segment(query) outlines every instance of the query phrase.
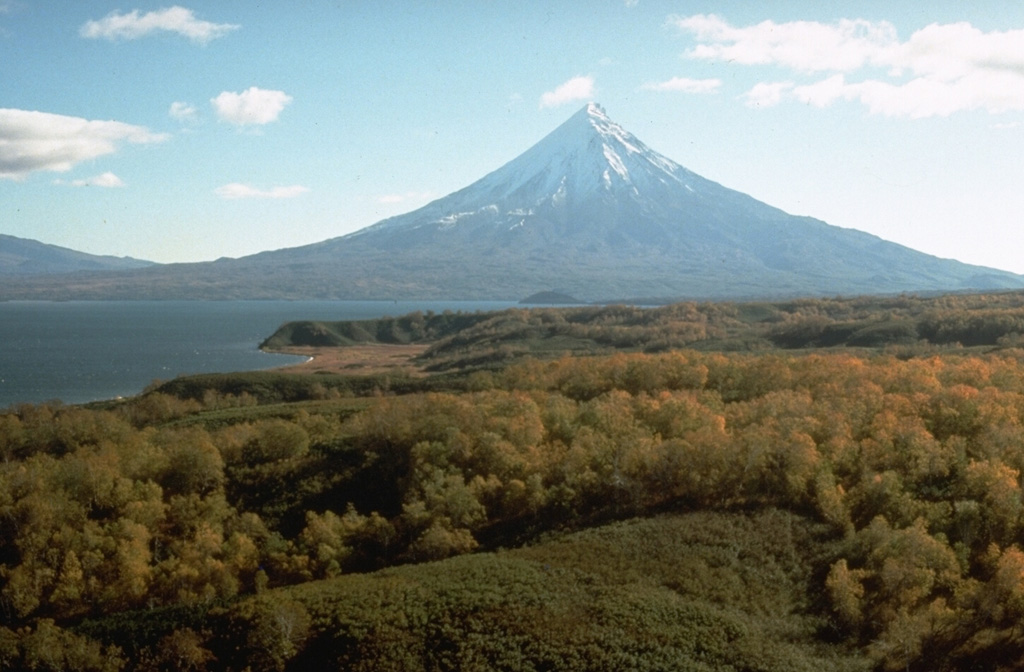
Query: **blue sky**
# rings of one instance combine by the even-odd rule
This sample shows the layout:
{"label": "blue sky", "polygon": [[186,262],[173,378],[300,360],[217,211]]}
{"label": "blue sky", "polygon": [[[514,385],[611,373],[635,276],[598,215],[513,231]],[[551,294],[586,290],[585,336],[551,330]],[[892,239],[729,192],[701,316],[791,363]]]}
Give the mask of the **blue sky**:
{"label": "blue sky", "polygon": [[209,260],[310,243],[348,233],[455,191],[514,158],[591,100],[656,151],[708,178],[790,212],[873,233],[932,254],[1024,273],[1024,5],[1017,3],[774,2],[770,3],[621,0],[409,3],[393,1],[116,3],[91,0],[0,0],[0,232],[99,254],[127,255],[162,262]]}

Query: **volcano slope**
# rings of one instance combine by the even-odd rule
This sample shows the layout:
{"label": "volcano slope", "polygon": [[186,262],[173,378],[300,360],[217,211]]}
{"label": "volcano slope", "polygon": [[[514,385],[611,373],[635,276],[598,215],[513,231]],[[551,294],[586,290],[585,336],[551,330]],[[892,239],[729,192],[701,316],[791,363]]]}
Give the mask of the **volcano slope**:
{"label": "volcano slope", "polygon": [[351,234],[310,245],[197,264],[174,264],[123,272],[84,273],[56,278],[13,278],[0,289],[0,298],[244,299],[267,298],[396,299],[486,299],[517,300],[540,291],[556,290],[588,301],[652,298],[761,298],[843,294],[847,295],[1024,287],[1024,276],[934,257],[860,231],[832,226],[816,219],[794,216],[697,175],[653,150],[609,117],[599,105],[590,103],[517,158],[470,185],[410,213],[387,219]]}

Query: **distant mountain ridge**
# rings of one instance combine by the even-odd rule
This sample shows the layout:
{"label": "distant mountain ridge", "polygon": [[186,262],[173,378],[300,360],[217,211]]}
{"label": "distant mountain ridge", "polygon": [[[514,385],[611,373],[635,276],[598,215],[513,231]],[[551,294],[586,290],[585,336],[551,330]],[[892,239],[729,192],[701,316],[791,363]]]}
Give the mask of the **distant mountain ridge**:
{"label": "distant mountain ridge", "polygon": [[117,270],[136,269],[153,265],[153,262],[131,258],[89,254],[54,245],[4,234],[0,234],[0,276],[58,274],[86,271]]}
{"label": "distant mountain ridge", "polygon": [[41,279],[8,284],[7,294],[34,295],[63,292],[66,297],[155,298],[517,299],[543,291],[555,291],[589,301],[635,298],[774,298],[794,296],[1024,288],[1024,276],[928,255],[860,231],[832,226],[813,218],[793,216],[698,175],[654,151],[609,118],[601,106],[591,102],[517,158],[466,187],[415,210],[344,236],[309,245],[202,264],[176,264],[120,273],[98,273],[50,287]]}

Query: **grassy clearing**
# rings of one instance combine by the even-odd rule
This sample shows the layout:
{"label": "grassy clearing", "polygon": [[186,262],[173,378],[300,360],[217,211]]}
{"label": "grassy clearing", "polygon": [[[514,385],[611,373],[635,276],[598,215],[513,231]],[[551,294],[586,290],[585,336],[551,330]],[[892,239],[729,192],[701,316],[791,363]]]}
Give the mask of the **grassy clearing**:
{"label": "grassy clearing", "polygon": [[522,549],[474,555],[317,582],[269,592],[234,607],[222,617],[231,625],[222,631],[253,632],[268,614],[290,612],[306,624],[304,636],[294,642],[285,669],[303,669],[326,664],[350,670],[390,669],[401,670],[728,670],[869,670],[868,661],[857,653],[822,643],[818,636],[826,624],[811,611],[807,596],[818,559],[806,557],[807,549],[825,533],[820,527],[792,514],[769,510],[753,514],[704,512],[630,520],[572,534],[556,536]]}

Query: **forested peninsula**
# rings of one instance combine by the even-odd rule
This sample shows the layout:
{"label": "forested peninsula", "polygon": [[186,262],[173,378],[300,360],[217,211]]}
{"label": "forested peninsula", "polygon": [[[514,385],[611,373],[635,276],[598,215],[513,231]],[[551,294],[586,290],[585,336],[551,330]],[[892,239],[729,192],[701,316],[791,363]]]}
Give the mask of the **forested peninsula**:
{"label": "forested peninsula", "polygon": [[817,299],[772,303],[684,303],[652,308],[621,306],[515,309],[494,313],[423,313],[363,322],[286,324],[263,344],[272,349],[420,346],[385,366],[191,376],[155,384],[137,397],[82,406],[19,405],[0,414],[0,669],[51,670],[1016,670],[1024,664],[1024,293]]}

